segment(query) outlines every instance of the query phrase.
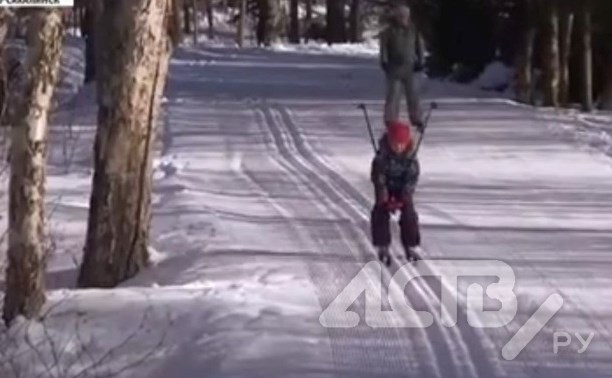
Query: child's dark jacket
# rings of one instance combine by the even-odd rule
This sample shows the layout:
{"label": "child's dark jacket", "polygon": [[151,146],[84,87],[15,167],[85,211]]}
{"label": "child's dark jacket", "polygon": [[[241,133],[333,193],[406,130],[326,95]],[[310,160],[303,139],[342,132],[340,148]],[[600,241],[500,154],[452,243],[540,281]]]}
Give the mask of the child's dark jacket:
{"label": "child's dark jacket", "polygon": [[405,194],[412,193],[417,184],[420,172],[420,167],[416,156],[412,157],[412,149],[398,155],[394,153],[389,147],[385,133],[379,141],[379,148],[371,164],[371,181],[373,182],[377,195],[383,191],[392,196],[398,199],[402,199]]}

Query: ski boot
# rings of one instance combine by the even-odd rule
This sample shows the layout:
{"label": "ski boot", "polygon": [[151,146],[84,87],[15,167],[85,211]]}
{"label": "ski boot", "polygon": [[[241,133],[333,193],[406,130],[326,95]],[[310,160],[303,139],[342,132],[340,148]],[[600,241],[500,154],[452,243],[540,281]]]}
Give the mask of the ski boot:
{"label": "ski boot", "polygon": [[410,262],[415,262],[421,259],[421,258],[417,252],[418,247],[416,246],[414,247],[408,247],[404,248],[407,261]]}
{"label": "ski boot", "polygon": [[391,256],[388,247],[378,247],[378,257],[381,262],[387,266],[390,266],[391,262]]}

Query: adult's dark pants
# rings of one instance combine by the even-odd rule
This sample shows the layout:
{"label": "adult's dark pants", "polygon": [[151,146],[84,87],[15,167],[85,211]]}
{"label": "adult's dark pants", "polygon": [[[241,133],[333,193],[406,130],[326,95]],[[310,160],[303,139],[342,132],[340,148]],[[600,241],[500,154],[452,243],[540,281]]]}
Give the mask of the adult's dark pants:
{"label": "adult's dark pants", "polygon": [[386,74],[386,91],[384,111],[384,120],[387,122],[398,120],[400,117],[400,110],[402,99],[405,99],[407,107],[407,114],[411,122],[414,123],[420,120],[420,113],[419,102],[413,87],[413,78],[412,74],[396,75]]}
{"label": "adult's dark pants", "polygon": [[86,38],[85,49],[85,68],[84,83],[86,84],[95,81],[96,74],[95,57],[95,51],[94,38],[93,34],[89,34]]}
{"label": "adult's dark pants", "polygon": [[[404,194],[404,201],[399,221],[400,235],[403,248],[406,249],[420,245],[420,234],[418,220],[418,215],[414,205],[413,192]],[[388,247],[391,243],[390,218],[390,213],[385,204],[380,204],[377,202],[374,206],[371,212],[371,234],[374,247]]]}

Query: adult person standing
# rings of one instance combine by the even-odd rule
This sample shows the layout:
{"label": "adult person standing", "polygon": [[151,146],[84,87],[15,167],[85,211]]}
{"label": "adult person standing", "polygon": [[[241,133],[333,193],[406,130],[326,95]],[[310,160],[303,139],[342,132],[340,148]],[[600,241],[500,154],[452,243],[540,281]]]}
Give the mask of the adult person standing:
{"label": "adult person standing", "polygon": [[95,9],[95,4],[90,1],[83,8],[83,12],[81,21],[81,34],[85,39],[85,62],[84,85],[94,81],[95,81],[96,71],[95,42],[95,30],[96,28],[94,15]]}
{"label": "adult person standing", "polygon": [[414,24],[411,20],[410,8],[404,5],[398,5],[391,10],[388,19],[388,25],[382,32],[380,38],[380,63],[386,77],[386,92],[384,118],[386,125],[399,120],[400,108],[402,93],[405,97],[410,121],[421,133],[423,126],[419,99],[413,87],[415,67],[421,65],[416,56],[417,38],[417,32]]}

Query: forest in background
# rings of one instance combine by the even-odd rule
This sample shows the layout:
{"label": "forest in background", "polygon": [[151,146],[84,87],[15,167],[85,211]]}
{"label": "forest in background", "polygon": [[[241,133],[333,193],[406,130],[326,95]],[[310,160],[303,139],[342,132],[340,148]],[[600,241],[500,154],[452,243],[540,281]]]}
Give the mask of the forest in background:
{"label": "forest in background", "polygon": [[[383,24],[391,6],[398,4],[409,4],[427,53],[426,67],[429,77],[448,77],[459,82],[473,81],[492,61],[500,61],[514,69],[515,79],[512,86],[519,101],[536,105],[561,106],[580,104],[583,110],[612,109],[612,2],[600,0],[406,0],[183,0],[181,4],[183,33],[196,36],[200,32],[213,39],[215,35],[213,9],[230,13],[237,30],[236,43],[243,46],[248,36],[252,36],[258,46],[268,46],[277,41],[299,44],[314,41],[330,43],[358,43],[373,36],[367,33]],[[79,11],[82,16],[87,2],[81,1]],[[193,24],[206,25],[204,30],[194,29]]]}

